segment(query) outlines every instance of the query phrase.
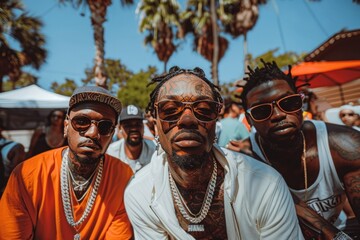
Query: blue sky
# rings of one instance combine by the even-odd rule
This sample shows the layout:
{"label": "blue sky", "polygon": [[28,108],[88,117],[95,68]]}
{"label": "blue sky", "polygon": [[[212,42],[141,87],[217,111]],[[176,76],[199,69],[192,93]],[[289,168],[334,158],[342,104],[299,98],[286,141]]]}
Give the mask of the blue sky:
{"label": "blue sky", "polygon": [[[267,5],[260,5],[260,14],[256,25],[248,34],[248,52],[255,56],[262,54],[271,49],[279,48],[278,54],[288,51],[299,53],[312,51],[331,36],[343,29],[351,30],[360,28],[360,5],[354,3],[350,0],[325,0],[310,2],[306,0],[269,0]],[[32,71],[33,74],[39,77],[39,85],[48,90],[52,82],[63,83],[67,77],[78,82],[85,77],[84,70],[88,67],[92,67],[95,53],[89,10],[75,9],[68,5],[59,5],[56,0],[48,1],[23,0],[26,8],[32,15],[40,17],[44,23],[43,32],[47,38],[48,60],[39,71]],[[144,35],[138,31],[138,17],[135,13],[136,5],[129,7],[122,7],[119,0],[112,0],[113,4],[108,10],[105,26],[105,58],[119,59],[131,70],[136,72],[150,65],[155,66],[162,72],[164,64],[158,60],[152,48],[143,44]],[[230,44],[228,50],[219,65],[219,77],[220,83],[236,81],[243,76],[243,36],[233,40],[227,35]],[[192,38],[187,38],[170,60],[168,66],[178,65],[185,68],[192,68],[196,66],[203,68],[209,78],[211,64],[192,50]],[[85,12],[85,16],[80,16],[81,12]]]}

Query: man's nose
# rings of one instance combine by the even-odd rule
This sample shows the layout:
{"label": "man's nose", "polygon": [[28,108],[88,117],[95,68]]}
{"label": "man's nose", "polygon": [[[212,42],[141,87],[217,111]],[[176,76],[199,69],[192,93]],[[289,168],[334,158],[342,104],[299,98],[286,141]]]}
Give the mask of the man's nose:
{"label": "man's nose", "polygon": [[189,127],[192,128],[195,126],[197,126],[198,122],[196,118],[193,113],[192,109],[188,107],[184,109],[183,112],[180,117],[178,123],[179,126],[181,126],[189,128]]}
{"label": "man's nose", "polygon": [[277,104],[273,103],[272,108],[273,106],[272,118],[277,118],[282,117],[287,114],[281,110]]}
{"label": "man's nose", "polygon": [[100,137],[99,130],[97,124],[93,123],[91,123],[90,127],[85,131],[84,136],[86,136],[93,139],[99,139]]}

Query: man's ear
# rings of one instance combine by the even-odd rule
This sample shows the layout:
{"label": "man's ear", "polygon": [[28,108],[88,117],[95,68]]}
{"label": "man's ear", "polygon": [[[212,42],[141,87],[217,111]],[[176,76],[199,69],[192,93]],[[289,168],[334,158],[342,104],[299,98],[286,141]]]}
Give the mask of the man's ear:
{"label": "man's ear", "polygon": [[252,126],[253,126],[253,120],[249,114],[245,111],[245,116],[248,123]]}
{"label": "man's ear", "polygon": [[64,121],[64,137],[66,138],[68,134],[69,120],[67,116]]}

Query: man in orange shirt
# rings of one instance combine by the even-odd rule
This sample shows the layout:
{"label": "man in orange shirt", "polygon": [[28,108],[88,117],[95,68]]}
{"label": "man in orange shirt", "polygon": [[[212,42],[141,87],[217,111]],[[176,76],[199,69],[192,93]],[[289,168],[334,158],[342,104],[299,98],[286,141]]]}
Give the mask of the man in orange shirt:
{"label": "man in orange shirt", "polygon": [[68,140],[68,146],[46,152],[29,159],[17,166],[10,177],[0,203],[0,236],[4,239],[132,239],[132,229],[125,210],[123,199],[124,189],[133,173],[128,165],[110,156],[105,153],[111,141],[117,119],[122,107],[120,101],[103,88],[86,86],[76,89],[70,99],[68,112],[65,122],[64,133]]}

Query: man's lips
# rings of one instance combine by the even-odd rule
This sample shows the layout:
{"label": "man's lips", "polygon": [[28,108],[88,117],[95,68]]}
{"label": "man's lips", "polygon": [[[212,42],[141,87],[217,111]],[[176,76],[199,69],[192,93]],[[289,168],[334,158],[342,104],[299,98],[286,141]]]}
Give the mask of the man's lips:
{"label": "man's lips", "polygon": [[288,130],[289,129],[297,127],[290,123],[285,123],[283,124],[279,124],[274,127],[272,127],[270,131],[274,133],[279,132],[284,132]]}
{"label": "man's lips", "polygon": [[83,143],[79,145],[79,147],[84,148],[88,148],[96,150],[100,150],[101,148],[100,146],[94,143]]}
{"label": "man's lips", "polygon": [[197,147],[203,144],[203,142],[202,137],[197,134],[191,133],[182,133],[184,134],[180,134],[173,139],[173,143],[178,146],[184,148],[193,147]]}
{"label": "man's lips", "polygon": [[140,132],[132,132],[128,134],[130,135],[128,136],[133,137],[139,137],[141,135]]}

